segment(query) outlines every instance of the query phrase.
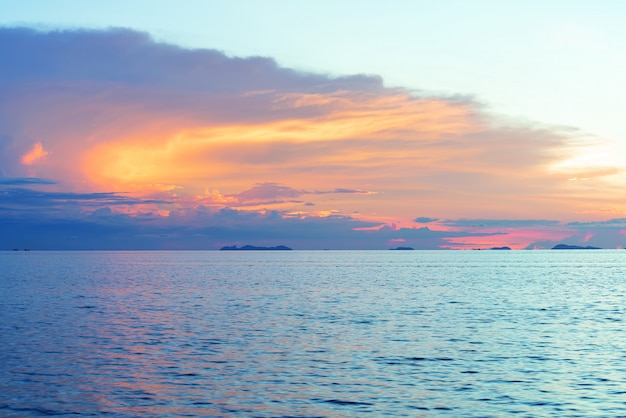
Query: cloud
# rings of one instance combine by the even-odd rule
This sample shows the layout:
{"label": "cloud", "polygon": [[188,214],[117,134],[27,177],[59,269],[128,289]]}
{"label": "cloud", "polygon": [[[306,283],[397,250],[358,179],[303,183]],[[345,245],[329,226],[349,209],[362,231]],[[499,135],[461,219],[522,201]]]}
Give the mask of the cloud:
{"label": "cloud", "polygon": [[[535,248],[546,248],[541,242],[548,242],[559,241],[572,235],[574,230],[556,220],[535,220],[531,219],[521,220],[493,219],[459,219],[442,221],[438,224],[440,228],[461,232],[460,236],[447,239],[448,244],[444,247],[453,249],[484,248],[507,246],[514,249]],[[481,233],[493,233],[493,236],[479,237],[473,237],[468,233]]]}
{"label": "cloud", "polygon": [[447,226],[462,227],[500,228],[509,228],[532,227],[551,227],[558,226],[560,223],[554,220],[524,219],[455,219],[451,220],[445,220],[440,223]]}
{"label": "cloud", "polygon": [[326,191],[321,191],[317,190],[313,192],[305,192],[308,194],[359,194],[368,195],[377,194],[377,192],[370,191],[364,190],[353,189],[339,188],[338,188]]}
{"label": "cloud", "polygon": [[616,218],[598,222],[571,222],[566,225],[575,231],[570,237],[563,241],[563,243],[575,245],[580,245],[584,244],[603,248],[626,248],[626,218]]}
{"label": "cloud", "polygon": [[[573,245],[590,245],[603,248],[626,248],[626,238],[623,233],[626,227],[626,218],[618,218],[600,222],[576,222],[564,223],[554,220],[528,219],[454,219],[442,221],[438,223],[439,228],[460,232],[461,236],[444,239],[449,243],[443,247],[456,249],[473,248],[487,248],[495,246],[509,246],[515,249],[550,249],[555,245],[561,243]],[[485,239],[480,237],[476,238],[469,233],[490,233],[500,232],[498,236],[494,235]]]}
{"label": "cloud", "polygon": [[39,178],[31,178],[25,177],[27,178],[0,178],[0,185],[48,185],[57,184],[57,182],[52,180]]}
{"label": "cloud", "polygon": [[439,220],[438,218],[422,217],[418,217],[414,219],[414,222],[419,223],[430,223],[435,222]]}
{"label": "cloud", "polygon": [[604,221],[588,222],[571,222],[566,225],[577,228],[626,228],[626,218],[615,218]]}
{"label": "cloud", "polygon": [[33,165],[47,155],[48,155],[48,151],[45,150],[41,144],[41,142],[37,142],[26,154],[22,155],[21,162],[26,165]]}
{"label": "cloud", "polygon": [[26,165],[31,165],[37,162],[50,153],[43,148],[43,146],[40,141],[39,143],[35,143],[31,149],[21,157],[21,162]]}
{"label": "cloud", "polygon": [[302,201],[294,199],[304,195],[350,194],[375,194],[375,192],[354,189],[338,188],[327,190],[317,190],[311,191],[295,189],[291,187],[275,183],[268,182],[264,183],[259,183],[248,189],[242,191],[238,193],[226,195],[225,197],[234,199],[233,204],[236,205],[261,204],[274,204],[288,202],[302,203]]}
{"label": "cloud", "polygon": [[82,212],[71,217],[40,217],[38,213],[25,213],[23,218],[29,216],[28,221],[18,222],[0,219],[3,236],[0,242],[0,249],[20,248],[43,249],[217,249],[225,245],[242,244],[269,245],[287,245],[295,249],[361,249],[370,250],[390,248],[394,242],[402,242],[417,249],[444,248],[447,244],[446,239],[465,236],[482,237],[497,235],[493,233],[470,233],[432,230],[428,228],[405,228],[395,229],[388,227],[369,229],[378,225],[341,215],[322,217],[308,216],[304,218],[288,217],[277,211],[259,211],[237,210],[225,208],[217,210],[205,207],[172,211],[168,217],[146,212],[133,216],[118,212],[112,207],[105,207],[89,212]]}
{"label": "cloud", "polygon": [[[144,237],[153,234],[177,235],[163,226],[197,232],[193,222],[206,218],[226,220],[227,210],[246,209],[232,218],[261,237],[266,228],[288,227],[296,231],[335,243],[380,247],[378,238],[416,240],[415,247],[462,247],[514,238],[517,247],[543,238],[558,238],[578,227],[560,222],[591,221],[626,212],[616,179],[623,174],[619,161],[605,159],[599,150],[606,145],[575,130],[505,120],[472,98],[422,93],[385,86],[381,77],[361,74],[338,77],[286,69],[268,57],[232,57],[212,49],[188,49],[153,40],[148,34],[127,29],[38,31],[26,28],[0,28],[0,56],[7,57],[0,69],[0,160],[5,186],[24,186],[0,191],[0,205],[18,214],[38,209],[43,218],[48,207],[57,222],[63,209],[82,222],[97,223],[109,218],[137,225]],[[212,231],[227,240],[225,226],[211,224]],[[431,230],[412,229],[414,222],[436,224]],[[338,226],[345,239],[340,238],[328,225]],[[416,211],[437,216],[415,218]],[[234,226],[227,230],[250,238]],[[514,221],[535,218],[561,221]],[[375,232],[351,228],[379,228]],[[362,237],[373,237],[366,245]],[[575,177],[586,181],[568,181]]]}
{"label": "cloud", "polygon": [[23,188],[6,188],[0,190],[0,207],[17,209],[22,208],[33,208],[37,207],[49,210],[73,204],[80,204],[86,207],[102,205],[135,205],[168,204],[172,201],[151,199],[142,199],[134,197],[126,196],[110,192],[106,193],[84,193],[62,192],[52,192],[40,191]]}
{"label": "cloud", "polygon": [[295,198],[301,196],[303,192],[290,187],[281,185],[276,183],[259,183],[251,188],[236,194],[228,195],[237,198],[237,200],[241,202],[275,200],[273,199]]}
{"label": "cloud", "polygon": [[[11,83],[39,80],[61,84],[87,81],[118,85],[149,86],[192,94],[197,93],[215,93],[222,94],[243,93],[251,97],[267,91],[290,91],[304,89],[325,91],[323,84],[328,82],[328,76],[302,73],[291,69],[279,67],[273,59],[264,57],[229,57],[220,51],[209,49],[189,50],[165,43],[156,42],[146,33],[124,28],[113,28],[105,31],[82,29],[44,32],[29,28],[0,28],[1,47],[4,55],[12,57],[11,64],[0,67],[0,78]],[[353,89],[374,91],[383,89],[381,77],[356,75],[334,79],[334,86],[326,86],[327,92],[339,89]]]}

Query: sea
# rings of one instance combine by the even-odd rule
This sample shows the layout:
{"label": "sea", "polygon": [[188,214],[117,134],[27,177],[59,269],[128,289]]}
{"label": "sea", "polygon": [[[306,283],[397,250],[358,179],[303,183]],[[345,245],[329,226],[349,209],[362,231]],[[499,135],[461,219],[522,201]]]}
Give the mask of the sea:
{"label": "sea", "polygon": [[0,252],[0,417],[75,416],[114,417],[544,417],[626,417],[626,250],[538,250],[532,251],[194,251]]}

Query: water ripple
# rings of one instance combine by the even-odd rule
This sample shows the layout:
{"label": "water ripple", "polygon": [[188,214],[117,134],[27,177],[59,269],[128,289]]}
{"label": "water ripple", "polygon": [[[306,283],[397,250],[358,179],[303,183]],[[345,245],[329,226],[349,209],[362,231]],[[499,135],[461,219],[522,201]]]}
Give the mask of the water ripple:
{"label": "water ripple", "polygon": [[250,417],[433,416],[491,417],[496,416],[626,416],[626,344],[621,325],[625,318],[626,264],[622,252],[427,252],[301,252],[252,254],[187,252],[33,253],[23,257],[0,253],[0,416],[14,417],[69,415],[127,417],[181,416]]}

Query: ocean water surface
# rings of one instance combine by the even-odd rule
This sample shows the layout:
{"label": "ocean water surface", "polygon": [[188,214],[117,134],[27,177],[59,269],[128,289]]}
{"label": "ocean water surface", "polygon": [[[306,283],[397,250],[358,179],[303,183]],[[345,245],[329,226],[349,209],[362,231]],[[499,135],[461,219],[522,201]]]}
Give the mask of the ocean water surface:
{"label": "ocean water surface", "polygon": [[626,250],[575,251],[388,251],[137,252],[0,252],[0,417],[52,416],[56,415],[130,417],[204,416],[219,417],[323,417],[400,416],[527,417],[626,416]]}

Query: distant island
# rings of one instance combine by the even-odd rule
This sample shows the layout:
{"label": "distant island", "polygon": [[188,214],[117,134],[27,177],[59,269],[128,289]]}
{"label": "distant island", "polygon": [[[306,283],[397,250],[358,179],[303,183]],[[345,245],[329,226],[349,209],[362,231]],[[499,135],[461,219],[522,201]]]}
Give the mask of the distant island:
{"label": "distant island", "polygon": [[275,250],[293,250],[288,247],[283,245],[272,247],[266,247],[258,246],[246,245],[239,247],[235,246],[225,246],[220,249],[220,251],[252,251]]}
{"label": "distant island", "polygon": [[414,250],[414,248],[410,247],[398,247],[394,248],[390,248],[390,250]]}
{"label": "distant island", "polygon": [[490,249],[492,250],[511,250],[511,248],[507,246],[503,246],[501,247],[494,247]]}
{"label": "distant island", "polygon": [[584,247],[582,246],[572,245],[562,244],[558,244],[551,249],[556,250],[579,250],[577,249],[589,250],[602,249],[598,247],[588,246]]}

